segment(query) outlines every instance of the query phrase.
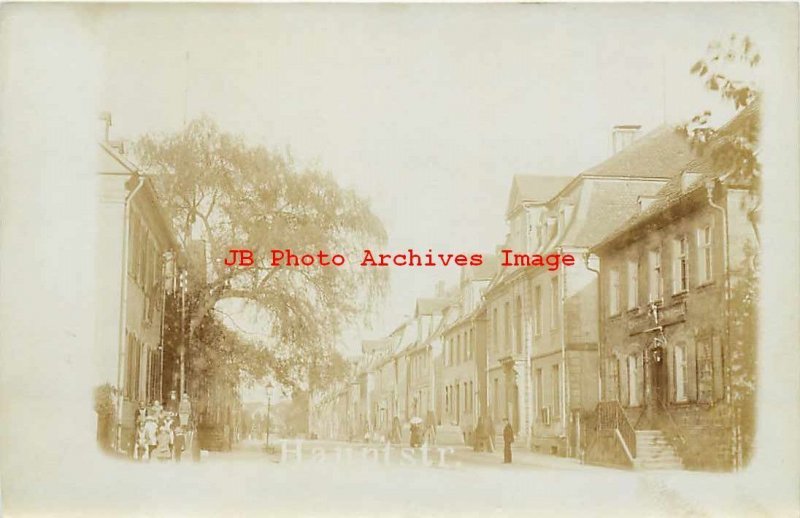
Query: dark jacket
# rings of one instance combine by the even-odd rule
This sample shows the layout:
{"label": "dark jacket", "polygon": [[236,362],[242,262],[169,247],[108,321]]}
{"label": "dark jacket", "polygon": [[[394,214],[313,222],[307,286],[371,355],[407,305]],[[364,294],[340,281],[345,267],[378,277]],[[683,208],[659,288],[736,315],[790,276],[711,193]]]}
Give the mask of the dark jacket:
{"label": "dark jacket", "polygon": [[508,423],[504,428],[503,432],[503,436],[504,442],[509,443],[513,443],[514,441],[514,432],[512,427],[510,423]]}

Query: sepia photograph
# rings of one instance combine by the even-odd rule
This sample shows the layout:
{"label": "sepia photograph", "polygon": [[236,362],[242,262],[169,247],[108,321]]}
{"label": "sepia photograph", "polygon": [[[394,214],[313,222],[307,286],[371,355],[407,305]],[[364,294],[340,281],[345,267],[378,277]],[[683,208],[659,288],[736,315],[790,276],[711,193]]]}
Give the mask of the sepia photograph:
{"label": "sepia photograph", "polygon": [[0,327],[0,513],[9,516],[691,516],[796,516],[800,509],[800,386],[798,382],[798,8],[790,3],[298,4],[11,3],[0,6],[0,251]]}

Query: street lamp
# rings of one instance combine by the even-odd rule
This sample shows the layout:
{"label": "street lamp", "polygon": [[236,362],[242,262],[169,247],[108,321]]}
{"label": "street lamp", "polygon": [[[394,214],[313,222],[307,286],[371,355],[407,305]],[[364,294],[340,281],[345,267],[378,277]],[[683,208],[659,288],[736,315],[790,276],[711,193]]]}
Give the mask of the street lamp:
{"label": "street lamp", "polygon": [[268,381],[266,387],[267,396],[268,402],[266,424],[266,448],[269,452],[269,438],[271,422],[270,412],[271,410],[271,400],[272,394],[274,387],[271,381]]}

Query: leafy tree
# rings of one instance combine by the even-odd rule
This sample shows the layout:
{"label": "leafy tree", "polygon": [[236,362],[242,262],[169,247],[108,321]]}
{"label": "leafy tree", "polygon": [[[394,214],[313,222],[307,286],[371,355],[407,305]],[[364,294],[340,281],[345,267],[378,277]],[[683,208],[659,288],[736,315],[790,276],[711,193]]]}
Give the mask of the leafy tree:
{"label": "leafy tree", "polygon": [[[707,56],[694,64],[689,72],[700,77],[708,90],[718,92],[723,99],[731,102],[738,113],[731,122],[720,128],[713,128],[710,124],[711,111],[706,111],[696,116],[682,128],[695,148],[708,158],[713,169],[721,175],[727,185],[746,188],[749,194],[743,203],[758,242],[759,213],[761,202],[761,165],[758,160],[760,125],[760,91],[754,81],[733,78],[738,74],[745,74],[760,63],[761,57],[753,41],[747,36],[741,37],[734,34],[724,41],[714,41],[709,45]],[[740,433],[737,447],[745,464],[751,459],[755,422],[755,406],[759,278],[756,243],[744,243],[746,258],[742,265],[733,265],[730,283],[730,308],[727,316],[729,330],[731,399]]]}
{"label": "leafy tree", "polygon": [[695,116],[682,129],[689,137],[693,146],[711,159],[716,171],[729,174],[730,180],[746,185],[756,197],[760,190],[761,167],[757,159],[760,124],[758,105],[760,91],[753,80],[734,79],[732,74],[745,74],[760,63],[761,58],[753,42],[748,36],[740,37],[734,34],[724,41],[714,41],[709,45],[706,57],[696,62],[689,71],[701,78],[706,88],[719,93],[722,99],[732,102],[735,109],[744,111],[749,108],[748,112],[737,118],[737,127],[724,126],[720,128],[712,127],[710,121],[712,114],[709,110]]}
{"label": "leafy tree", "polygon": [[[186,250],[190,248],[193,231],[204,239],[206,261],[195,261],[188,324],[190,339],[198,341],[201,368],[221,368],[218,355],[234,360],[230,369],[244,368],[256,376],[268,371],[290,386],[308,379],[311,364],[335,356],[331,343],[347,324],[354,323],[359,316],[368,317],[388,287],[386,269],[361,268],[357,265],[333,266],[271,266],[271,249],[289,249],[299,254],[325,252],[359,256],[364,248],[385,245],[386,235],[383,225],[372,212],[367,201],[351,190],[340,187],[330,174],[311,169],[298,169],[290,154],[271,151],[262,146],[247,145],[242,138],[222,132],[209,118],[202,118],[188,124],[181,132],[166,136],[145,135],[135,147],[142,167],[156,174],[159,195]],[[269,343],[254,347],[230,339],[201,339],[204,333],[221,331],[211,320],[220,300],[239,299],[256,308],[268,327]],[[250,267],[228,267],[223,264],[231,249],[253,249],[255,264]]]}

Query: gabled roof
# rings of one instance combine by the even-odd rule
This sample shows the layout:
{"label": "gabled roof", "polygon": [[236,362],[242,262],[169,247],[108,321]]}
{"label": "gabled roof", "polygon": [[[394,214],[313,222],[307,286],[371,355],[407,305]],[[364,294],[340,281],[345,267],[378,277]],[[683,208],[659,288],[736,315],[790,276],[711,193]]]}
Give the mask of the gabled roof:
{"label": "gabled roof", "polygon": [[500,257],[494,254],[482,254],[483,260],[482,264],[478,266],[464,266],[461,270],[461,282],[491,280],[498,270],[500,263]]}
{"label": "gabled roof", "polygon": [[[581,173],[569,188],[584,184],[571,222],[556,244],[579,247],[589,247],[603,240],[638,212],[638,196],[654,196],[665,185],[663,181],[673,179],[698,157],[683,134],[671,125],[662,125],[639,139],[601,163]],[[591,181],[592,178],[619,178],[624,181],[605,182]],[[649,179],[653,180],[652,184],[644,183]]]}
{"label": "gabled roof", "polygon": [[416,303],[415,316],[439,314],[452,302],[451,299],[445,298],[418,298]]}
{"label": "gabled roof", "polygon": [[597,165],[583,172],[583,176],[597,176],[663,178],[670,178],[680,171],[686,164],[695,158],[687,139],[672,126],[664,124],[638,139],[619,152]]}
{"label": "gabled roof", "polygon": [[390,338],[382,338],[378,339],[364,340],[362,342],[362,352],[366,354],[378,352],[389,351],[394,341]]}
{"label": "gabled roof", "polygon": [[514,175],[510,192],[506,214],[508,216],[512,213],[523,203],[545,203],[558,193],[571,181],[572,177],[568,176],[528,175]]}
{"label": "gabled roof", "polygon": [[[682,184],[682,174],[674,175],[656,194],[656,199],[644,210],[636,213],[630,218],[624,222],[611,234],[593,248],[600,249],[614,242],[620,237],[635,228],[654,218],[659,213],[677,204],[695,192],[704,187],[704,179],[715,179],[729,172],[721,171],[715,168],[710,155],[714,147],[714,142],[709,142],[709,149],[701,156],[694,159],[685,165],[681,172],[698,173],[699,177],[693,184],[685,188]],[[753,138],[752,132],[758,132],[760,120],[759,115],[759,102],[755,101],[739,112],[717,132],[717,139],[726,139],[747,134],[747,138]]]}
{"label": "gabled roof", "polygon": [[664,182],[605,182],[588,180],[585,184],[578,208],[579,213],[574,216],[563,237],[559,240],[560,244],[577,247],[589,247],[602,240],[638,212],[638,196],[654,196],[663,186]]}

